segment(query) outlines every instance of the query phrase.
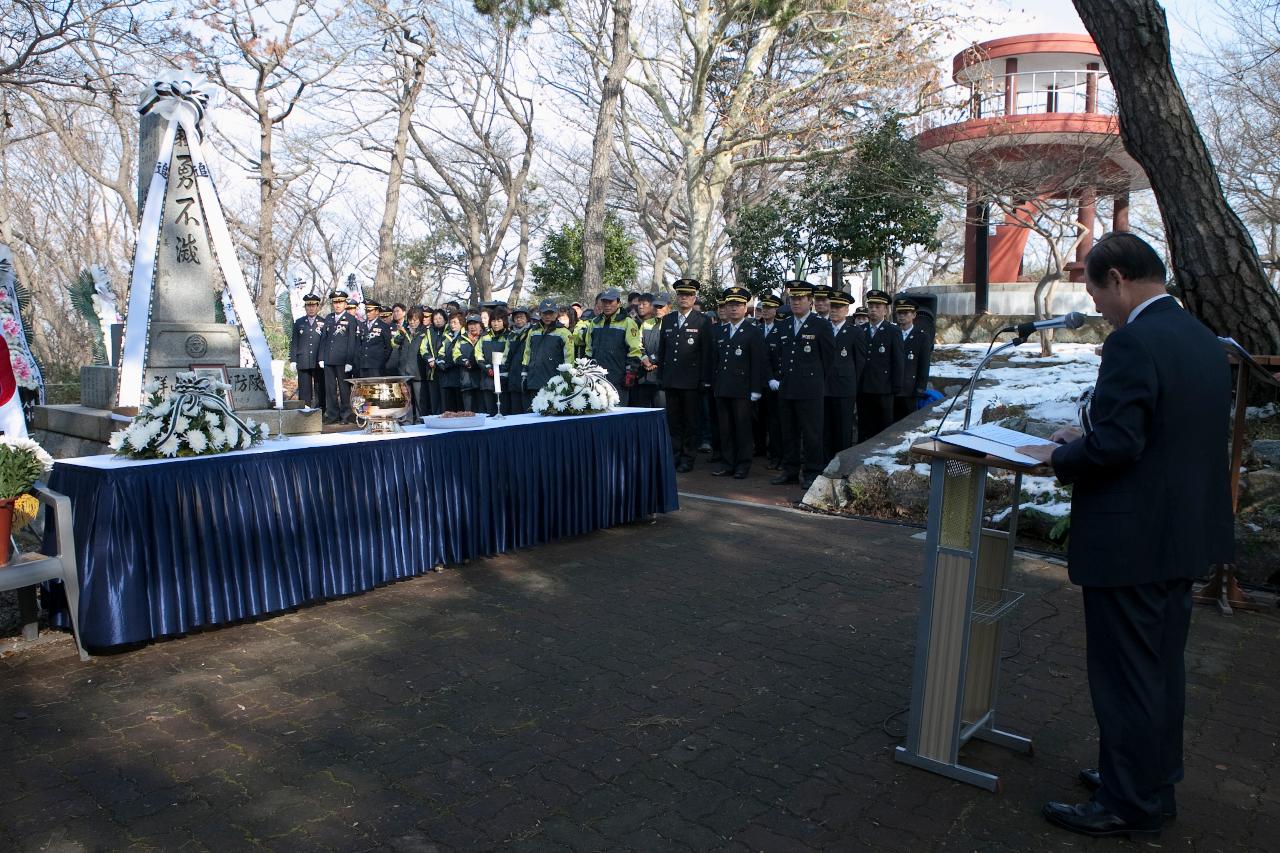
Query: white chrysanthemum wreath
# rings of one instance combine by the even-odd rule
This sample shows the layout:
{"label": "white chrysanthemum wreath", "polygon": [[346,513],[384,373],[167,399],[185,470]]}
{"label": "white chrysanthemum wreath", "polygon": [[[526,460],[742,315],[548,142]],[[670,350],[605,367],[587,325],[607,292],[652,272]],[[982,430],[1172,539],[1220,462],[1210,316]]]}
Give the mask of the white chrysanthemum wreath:
{"label": "white chrysanthemum wreath", "polygon": [[241,420],[229,407],[221,395],[229,386],[215,380],[189,373],[178,373],[172,390],[167,396],[160,382],[150,382],[142,389],[149,396],[128,428],[113,433],[108,446],[118,455],[138,459],[184,457],[222,453],[251,447],[265,439],[270,432],[265,424],[257,424],[253,419]]}
{"label": "white chrysanthemum wreath", "polygon": [[607,380],[607,371],[591,359],[576,359],[573,364],[565,363],[559,365],[558,370],[536,394],[532,404],[533,412],[542,415],[582,415],[609,411],[620,403],[619,391]]}

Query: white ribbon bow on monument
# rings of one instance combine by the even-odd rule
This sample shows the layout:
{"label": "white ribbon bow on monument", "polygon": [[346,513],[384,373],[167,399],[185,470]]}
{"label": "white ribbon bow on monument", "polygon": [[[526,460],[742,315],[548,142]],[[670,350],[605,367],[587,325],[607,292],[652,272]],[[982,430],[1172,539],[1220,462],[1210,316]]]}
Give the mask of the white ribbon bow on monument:
{"label": "white ribbon bow on monument", "polygon": [[190,72],[178,72],[175,79],[154,81],[145,89],[139,113],[154,113],[168,119],[146,197],[133,269],[120,367],[118,401],[123,407],[141,404],[155,273],[155,259],[174,143],[179,126],[183,130],[190,150],[200,204],[203,209],[217,264],[225,280],[244,334],[247,338],[270,401],[274,406],[271,353],[255,306],[236,255],[227,224],[201,146],[200,123],[210,100],[203,81]]}

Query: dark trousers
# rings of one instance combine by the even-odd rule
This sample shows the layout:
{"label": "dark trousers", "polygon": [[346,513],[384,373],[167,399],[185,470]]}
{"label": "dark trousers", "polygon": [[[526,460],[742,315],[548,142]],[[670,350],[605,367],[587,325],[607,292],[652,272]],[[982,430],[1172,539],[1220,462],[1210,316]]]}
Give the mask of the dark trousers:
{"label": "dark trousers", "polygon": [[318,408],[324,408],[324,368],[297,369],[298,379],[297,393],[300,400],[309,407]]}
{"label": "dark trousers", "polygon": [[438,380],[434,379],[426,381],[427,389],[427,404],[428,410],[423,414],[438,415],[444,412],[442,391]]}
{"label": "dark trousers", "polygon": [[776,465],[780,463],[782,456],[781,427],[778,392],[765,388],[761,399],[755,404],[755,455],[765,455],[770,464]]}
{"label": "dark trousers", "polygon": [[784,450],[782,464],[784,472],[791,475],[802,474],[803,479],[815,478],[824,468],[828,460],[824,459],[822,441],[824,402],[822,397],[810,399],[780,399],[780,413],[782,440]]}
{"label": "dark trousers", "polygon": [[458,387],[442,387],[441,391],[442,397],[442,412],[447,411],[460,411],[464,408],[462,388]]}
{"label": "dark trousers", "polygon": [[334,365],[326,364],[324,371],[324,399],[325,407],[324,418],[330,420],[351,421],[354,417],[350,406],[351,386],[346,380],[349,375],[344,365]]}
{"label": "dark trousers", "polygon": [[482,390],[471,388],[473,389],[462,389],[463,408],[474,413],[482,413],[491,414],[487,408],[489,393]]}
{"label": "dark trousers", "polygon": [[429,407],[429,402],[427,388],[427,382],[424,380],[410,380],[409,383],[413,400],[413,405],[414,423],[423,416],[431,414]]}
{"label": "dark trousers", "polygon": [[748,398],[715,397],[720,443],[720,452],[725,464],[732,467],[735,472],[749,472],[754,446],[752,415],[752,404]]}
{"label": "dark trousers", "polygon": [[1083,587],[1089,685],[1100,735],[1098,767],[1104,784],[1094,797],[1102,805],[1128,821],[1158,820],[1162,808],[1174,807],[1174,785],[1183,778],[1183,723],[1185,708],[1184,654],[1192,611],[1191,581],[1181,579],[1126,587]]}
{"label": "dark trousers", "polygon": [[638,384],[631,388],[631,405],[644,408],[652,408],[656,407],[656,400],[659,388],[656,384]]}
{"label": "dark trousers", "polygon": [[858,393],[857,398],[857,411],[858,441],[864,442],[876,436],[886,428],[893,423],[893,396],[889,394],[874,394]]}
{"label": "dark trousers", "polygon": [[693,464],[698,445],[699,424],[703,397],[702,391],[698,389],[665,389],[668,427],[672,437],[673,448],[677,463]]}
{"label": "dark trousers", "polygon": [[900,395],[895,395],[893,399],[893,419],[895,423],[917,410],[918,398],[913,395],[908,396]]}
{"label": "dark trousers", "polygon": [[857,402],[855,396],[847,397],[826,397],[824,401],[824,454],[828,461],[844,450],[856,444],[855,424]]}
{"label": "dark trousers", "polygon": [[517,388],[507,392],[510,396],[510,410],[504,410],[504,414],[520,414],[530,412],[532,398],[523,389]]}
{"label": "dark trousers", "polygon": [[373,368],[369,368],[358,368],[353,371],[353,376],[360,378],[381,377],[386,375],[384,369]]}

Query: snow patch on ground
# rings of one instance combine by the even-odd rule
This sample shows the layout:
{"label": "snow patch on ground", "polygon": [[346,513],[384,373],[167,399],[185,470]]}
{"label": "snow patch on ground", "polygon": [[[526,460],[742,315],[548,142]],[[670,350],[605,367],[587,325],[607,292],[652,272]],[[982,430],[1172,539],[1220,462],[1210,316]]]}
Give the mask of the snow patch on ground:
{"label": "snow patch on ground", "polygon": [[[1015,408],[1022,416],[1039,421],[1068,425],[1077,424],[1077,400],[1084,391],[1095,384],[1100,360],[1094,344],[1055,344],[1053,357],[1041,357],[1035,343],[994,359],[982,373],[981,386],[974,391],[972,423],[977,423],[986,407],[1001,405]],[[985,344],[943,344],[935,347],[930,381],[937,387],[960,384],[969,378],[988,350]],[[929,418],[917,429],[906,434],[901,442],[865,459],[864,464],[879,467],[890,473],[908,468],[921,475],[927,475],[929,466],[919,463],[904,464],[898,461],[913,444],[935,433],[951,400],[937,405],[936,416]],[[1069,497],[1053,477],[1024,476],[1021,485],[1026,499],[1022,508],[1056,518],[1065,517],[1070,511]],[[945,429],[959,429],[963,423],[964,398],[958,400],[946,422]]]}

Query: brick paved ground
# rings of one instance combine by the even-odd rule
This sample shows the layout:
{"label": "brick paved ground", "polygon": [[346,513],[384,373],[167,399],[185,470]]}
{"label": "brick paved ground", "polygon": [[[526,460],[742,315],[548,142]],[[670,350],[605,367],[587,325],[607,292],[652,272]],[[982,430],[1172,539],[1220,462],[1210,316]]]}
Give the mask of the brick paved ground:
{"label": "brick paved ground", "polygon": [[[920,545],[907,528],[687,499],[679,514],[470,565],[282,617],[165,642],[79,664],[66,637],[0,659],[0,743],[6,771],[0,787],[0,850],[590,850],[758,850],[1012,851],[1109,849],[1051,829],[1037,815],[1044,799],[1084,795],[1072,778],[1095,750],[1085,682],[1079,597],[1059,567],[1024,562],[1016,584],[1030,593],[1012,628],[1031,624],[1005,669],[1004,723],[1037,738],[1034,758],[975,743],[965,752],[971,763],[1004,775],[1005,793],[994,795],[895,763],[882,721],[907,704]],[[1275,678],[1280,619],[1274,612],[1225,619],[1201,610],[1191,639],[1187,782],[1180,788],[1180,817],[1161,842],[1168,850],[1275,850],[1280,843],[1280,693]]]}

